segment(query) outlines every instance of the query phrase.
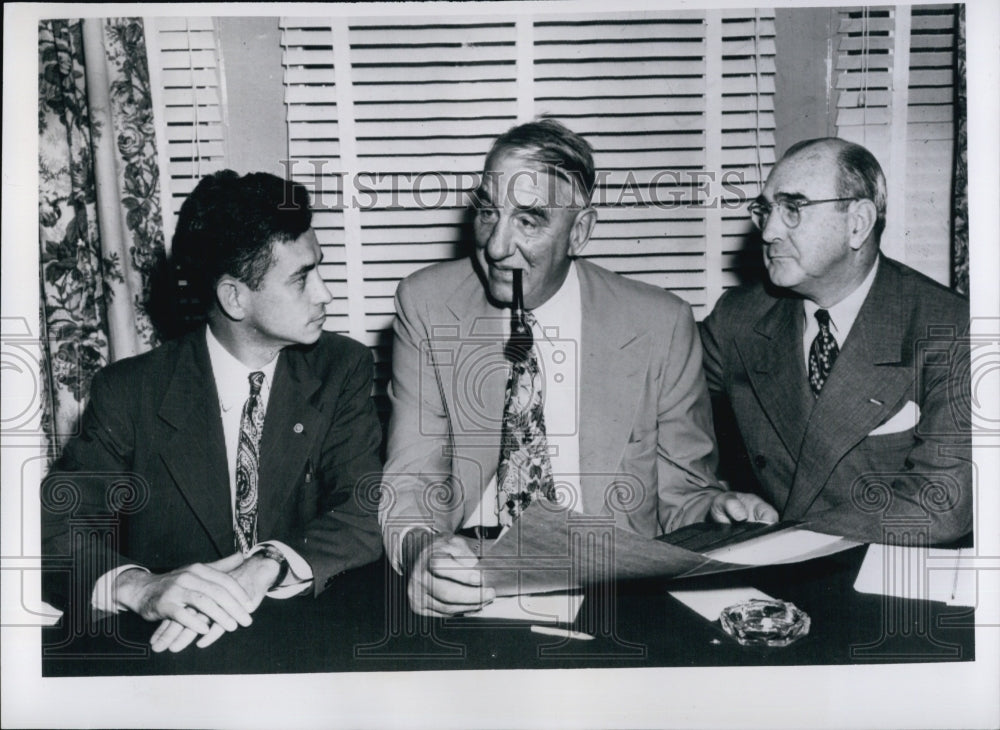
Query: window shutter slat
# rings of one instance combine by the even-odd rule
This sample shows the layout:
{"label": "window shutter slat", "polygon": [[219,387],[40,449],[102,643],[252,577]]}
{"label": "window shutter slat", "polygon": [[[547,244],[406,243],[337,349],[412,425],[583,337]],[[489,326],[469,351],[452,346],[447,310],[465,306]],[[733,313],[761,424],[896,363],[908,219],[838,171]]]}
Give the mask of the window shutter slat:
{"label": "window shutter slat", "polygon": [[158,131],[166,142],[165,169],[161,169],[161,183],[168,196],[170,209],[164,211],[165,234],[172,235],[176,215],[183,201],[203,176],[226,167],[226,116],[223,86],[220,75],[219,42],[213,19],[209,17],[146,18],[146,31],[151,50],[150,55],[151,81],[156,84],[155,92],[158,120],[162,127]]}
{"label": "window shutter slat", "polygon": [[347,267],[344,240],[345,223],[343,209],[344,181],[338,176],[342,171],[340,163],[341,151],[333,52],[333,33],[328,19],[300,18],[284,18],[280,20],[286,115],[289,130],[288,151],[291,177],[310,191],[314,209],[313,223],[324,257],[320,272],[334,297],[327,306],[326,328],[345,334],[351,330],[349,301],[346,295]]}
{"label": "window shutter slat", "polygon": [[[868,147],[880,161],[887,175],[891,201],[897,201],[895,210],[890,206],[887,233],[883,247],[891,247],[892,254],[945,284],[949,279],[950,193],[953,161],[954,5],[927,5],[895,8],[871,8],[867,11],[841,11],[837,66],[837,114],[838,134]],[[895,99],[903,99],[904,109],[894,108],[893,55],[899,23],[898,13],[907,13],[909,33],[905,89],[896,89]],[[893,161],[891,151],[903,157]]]}
{"label": "window shutter slat", "polygon": [[[624,274],[677,292],[703,316],[730,279],[722,275],[710,293],[706,283],[707,246],[720,261],[745,226],[745,212],[712,206],[712,194],[723,194],[717,178],[725,172],[754,190],[773,162],[774,31],[772,11],[715,11],[711,25],[702,11],[580,14],[568,11],[510,21],[479,18],[286,18],[281,20],[290,157],[297,162],[296,174],[327,206],[314,218],[326,258],[322,271],[339,299],[331,305],[327,326],[357,333],[356,313],[361,312],[360,332],[380,364],[388,363],[386,328],[392,323],[394,290],[401,278],[435,261],[451,259],[463,252],[461,226],[484,156],[494,138],[527,114],[552,114],[592,141],[601,177],[595,195],[600,221],[585,255]],[[707,92],[716,114],[717,170],[708,169],[706,125]],[[344,247],[346,214],[358,217],[362,246]],[[709,27],[719,54],[712,80],[705,77]],[[349,84],[351,140],[339,123],[345,90],[338,84]],[[359,272],[358,287],[348,296],[339,285],[348,271]],[[375,392],[383,393],[388,369],[381,366]],[[718,240],[706,235],[708,216],[717,222]],[[710,187],[699,180],[708,170],[716,176]]]}
{"label": "window shutter slat", "polygon": [[[574,13],[570,15],[539,15],[535,21],[535,38],[538,43],[560,42],[569,43],[580,43],[593,42],[595,37],[603,39],[617,39],[627,43],[630,39],[669,38],[679,39],[686,38],[699,43],[703,37],[703,12],[683,11],[671,12],[667,18],[663,12],[621,12],[598,14]],[[592,30],[599,27],[599,36]]]}

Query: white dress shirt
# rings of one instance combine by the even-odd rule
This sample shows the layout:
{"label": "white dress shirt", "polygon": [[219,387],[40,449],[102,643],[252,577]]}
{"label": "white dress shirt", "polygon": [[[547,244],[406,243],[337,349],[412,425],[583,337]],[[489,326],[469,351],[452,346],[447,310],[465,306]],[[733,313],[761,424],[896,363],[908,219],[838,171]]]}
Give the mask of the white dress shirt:
{"label": "white dress shirt", "polygon": [[[582,325],[582,307],[578,274],[573,263],[561,288],[547,301],[531,312],[536,319],[533,326],[534,346],[543,378],[543,413],[554,482],[562,505],[567,503],[574,511],[583,512],[580,488],[579,419],[579,372]],[[496,475],[494,474],[482,495],[480,504],[462,527],[498,525]],[[509,336],[510,317],[504,319],[505,335]]]}
{"label": "white dress shirt", "polygon": [[[219,401],[228,468],[231,514],[235,535],[236,491],[236,462],[243,407],[250,394],[250,373],[263,372],[264,378],[258,398],[260,407],[266,412],[278,356],[260,368],[249,368],[225,349],[212,332],[210,327],[206,327],[206,338],[209,356]],[[266,545],[272,545],[282,553],[289,565],[288,574],[282,584],[268,592],[268,596],[275,598],[286,598],[302,592],[310,585],[313,577],[309,564],[295,551],[280,541],[270,540],[254,546],[249,555],[259,552]],[[120,573],[133,568],[146,569],[139,565],[129,564],[113,569],[99,578],[92,593],[92,606],[97,610],[108,612],[124,610],[113,598],[114,580]]]}
{"label": "white dress shirt", "polygon": [[[878,258],[861,284],[845,298],[827,309],[830,316],[830,330],[839,347],[842,348],[846,339],[873,284],[878,267]],[[809,299],[803,299],[804,326],[803,331],[803,351],[807,373],[810,349],[813,341],[819,333],[819,324],[814,315],[821,307]]]}
{"label": "white dress shirt", "polygon": [[230,490],[230,503],[233,508],[233,525],[235,530],[236,470],[237,455],[243,407],[249,397],[250,390],[249,377],[252,372],[263,372],[264,377],[258,397],[259,406],[266,413],[272,383],[277,363],[277,356],[261,368],[249,368],[227,351],[210,330],[206,327],[208,351],[219,401],[227,459]]}

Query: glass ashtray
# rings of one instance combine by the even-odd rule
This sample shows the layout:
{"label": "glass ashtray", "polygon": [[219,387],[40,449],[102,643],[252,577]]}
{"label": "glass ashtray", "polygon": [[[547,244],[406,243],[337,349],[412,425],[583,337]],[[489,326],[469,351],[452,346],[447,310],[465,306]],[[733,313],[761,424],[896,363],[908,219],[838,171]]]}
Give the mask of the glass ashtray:
{"label": "glass ashtray", "polygon": [[751,599],[726,608],[721,613],[719,619],[723,629],[739,643],[744,646],[757,646],[780,647],[787,646],[808,633],[810,626],[810,617],[790,602],[778,600]]}

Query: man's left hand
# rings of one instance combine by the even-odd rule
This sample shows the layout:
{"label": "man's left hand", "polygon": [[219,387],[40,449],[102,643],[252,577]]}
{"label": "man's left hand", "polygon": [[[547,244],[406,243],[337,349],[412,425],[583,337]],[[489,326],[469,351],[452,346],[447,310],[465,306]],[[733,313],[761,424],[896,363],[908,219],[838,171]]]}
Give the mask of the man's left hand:
{"label": "man's left hand", "polygon": [[[252,612],[259,606],[279,572],[278,563],[257,553],[229,572],[230,576],[235,579],[246,592],[252,601]],[[150,640],[153,652],[160,652],[168,649],[174,653],[184,650],[199,634],[170,619],[162,621]],[[216,622],[196,643],[197,647],[204,648],[212,644],[225,633],[225,629]]]}
{"label": "man's left hand", "polygon": [[738,492],[722,492],[713,499],[709,514],[711,520],[720,523],[751,521],[769,524],[777,522],[779,515],[773,507],[754,494]]}

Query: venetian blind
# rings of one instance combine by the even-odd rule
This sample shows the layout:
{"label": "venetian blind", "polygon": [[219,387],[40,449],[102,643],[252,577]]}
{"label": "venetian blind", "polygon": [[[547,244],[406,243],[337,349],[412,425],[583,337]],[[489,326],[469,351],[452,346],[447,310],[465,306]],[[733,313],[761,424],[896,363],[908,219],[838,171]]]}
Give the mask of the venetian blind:
{"label": "venetian blind", "polygon": [[587,138],[594,147],[599,176],[595,199],[600,218],[585,256],[610,269],[670,290],[689,301],[702,319],[725,288],[736,283],[734,258],[749,228],[743,200],[756,194],[774,159],[774,12],[749,9],[740,11],[611,13],[585,15],[569,12],[531,17],[285,18],[281,20],[291,176],[311,189],[317,209],[316,229],[325,253],[323,272],[335,296],[328,326],[374,347],[380,384],[388,377],[394,292],[400,280],[421,267],[466,254],[468,201],[492,140],[515,123],[548,113]]}
{"label": "venetian blind", "polygon": [[165,239],[169,245],[180,205],[202,177],[225,167],[225,104],[216,31],[211,17],[149,18],[145,20],[151,87],[157,136],[166,143],[158,143],[165,232]]}
{"label": "venetian blind", "polygon": [[691,303],[698,318],[705,316],[725,287],[735,284],[733,252],[741,249],[748,226],[742,202],[747,191],[756,196],[756,182],[773,164],[773,116],[774,66],[773,13],[754,15],[753,11],[713,13],[642,13],[592,17],[538,18],[534,24],[534,112],[552,114],[586,137],[594,147],[599,183],[595,196],[600,220],[584,256],[615,271],[673,291]]}
{"label": "venetian blind", "polygon": [[888,194],[887,226],[882,245],[884,251],[947,285],[949,278],[950,201],[953,158],[953,84],[955,7],[951,5],[931,5],[841,10],[836,54],[838,135],[867,146],[879,160],[887,176]]}

